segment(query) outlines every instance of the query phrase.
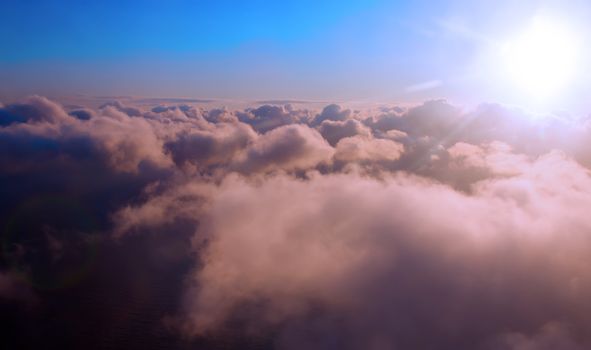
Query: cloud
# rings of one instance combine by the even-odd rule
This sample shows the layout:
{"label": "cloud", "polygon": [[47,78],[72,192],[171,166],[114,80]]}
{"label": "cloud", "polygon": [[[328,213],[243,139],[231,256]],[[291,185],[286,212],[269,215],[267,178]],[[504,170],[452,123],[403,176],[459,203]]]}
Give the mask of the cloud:
{"label": "cloud", "polygon": [[[481,182],[470,197],[448,187],[413,177],[395,176],[379,181],[355,175],[310,175],[308,182],[280,175],[258,183],[239,177],[229,177],[218,187],[202,217],[195,241],[200,248],[205,238],[210,242],[202,252],[205,265],[194,272],[194,287],[187,292],[185,330],[203,335],[222,327],[228,320],[241,319],[261,330],[280,328],[280,344],[286,348],[318,347],[332,339],[340,338],[339,347],[355,348],[376,342],[388,347],[484,348],[488,341],[497,337],[510,325],[516,329],[526,329],[560,318],[575,321],[591,306],[586,300],[590,278],[586,266],[589,223],[584,212],[591,199],[585,194],[591,187],[588,171],[556,153],[532,163],[527,171],[515,177]],[[421,334],[431,334],[427,338],[414,336],[411,329],[421,329]],[[567,306],[577,304],[577,313]]]}
{"label": "cloud", "polygon": [[312,120],[311,125],[318,125],[325,121],[344,121],[348,119],[351,115],[351,111],[347,109],[343,110],[340,106],[335,104],[332,104],[325,107],[320,114],[316,115],[316,117]]}
{"label": "cloud", "polygon": [[398,160],[404,149],[401,144],[387,139],[375,139],[370,137],[358,136],[342,138],[336,145],[336,150],[335,159],[345,163],[357,162],[376,163],[383,161],[393,161]]}
{"label": "cloud", "polygon": [[35,97],[6,107],[6,109],[27,122],[13,123],[0,128],[0,181],[3,195],[0,199],[0,220],[4,223],[2,228],[4,263],[10,265],[21,251],[30,253],[22,263],[25,270],[30,258],[38,268],[42,266],[43,258],[35,257],[33,252],[40,252],[45,243],[45,232],[49,227],[70,232],[70,240],[81,239],[80,235],[92,234],[108,228],[111,213],[138,195],[143,188],[152,182],[168,178],[171,174],[173,163],[163,151],[162,144],[148,120],[141,118],[132,118],[110,107],[98,111],[89,119],[80,119],[70,115],[59,105],[44,98]]}
{"label": "cloud", "polygon": [[350,119],[345,121],[334,121],[326,120],[322,122],[318,128],[319,131],[326,140],[333,146],[334,146],[342,139],[346,137],[351,137],[357,135],[362,135],[369,136],[371,133],[369,129],[363,125],[360,121],[354,119]]}
{"label": "cloud", "polygon": [[290,125],[277,128],[261,136],[251,145],[247,148],[240,159],[238,160],[237,169],[244,172],[257,172],[275,170],[305,170],[321,164],[330,162],[334,150],[317,131],[304,125]]}
{"label": "cloud", "polygon": [[221,123],[213,125],[213,128],[202,130],[184,130],[177,134],[176,138],[166,143],[165,147],[172,157],[177,165],[182,166],[189,163],[202,168],[208,166],[218,164],[227,164],[234,158],[237,153],[255,140],[256,134],[249,126],[241,123]]}
{"label": "cloud", "polygon": [[32,96],[19,103],[9,105],[0,109],[0,126],[6,126],[15,123],[24,123],[28,122],[35,123],[43,122],[52,123],[56,123],[60,121],[65,121],[69,119],[66,113],[62,110],[60,106],[44,97],[36,96]]}
{"label": "cloud", "polygon": [[123,113],[127,114],[129,116],[140,116],[143,114],[141,110],[141,109],[132,106],[128,106],[119,101],[112,101],[114,102],[109,102],[102,105],[98,108],[104,109],[102,108],[112,107]]}
{"label": "cloud", "polygon": [[70,112],[69,111],[69,115],[81,120],[88,120],[92,119],[95,115],[95,114],[92,110],[84,109],[77,109],[79,110],[74,110]]}
{"label": "cloud", "polygon": [[238,117],[241,121],[250,125],[259,132],[264,133],[280,126],[306,122],[309,117],[307,110],[294,110],[290,103],[283,106],[271,105],[264,105],[254,109],[249,109],[245,112],[238,113]]}
{"label": "cloud", "polygon": [[442,81],[438,80],[429,80],[431,81],[427,81],[411,85],[405,88],[406,91],[410,93],[418,92],[422,91],[429,90],[436,88],[442,85],[443,83]]}
{"label": "cloud", "polygon": [[[419,349],[534,350],[550,348],[576,349],[589,348],[591,275],[588,267],[591,224],[586,210],[591,206],[591,154],[586,146],[589,135],[589,121],[552,116],[544,118],[492,103],[468,111],[440,99],[406,107],[392,106],[356,111],[332,104],[316,111],[312,106],[268,105],[238,109],[203,106],[203,101],[171,100],[108,102],[95,109],[61,104],[36,96],[0,107],[0,220],[3,224],[0,261],[0,319],[14,330],[7,342],[14,347],[40,347],[34,339],[49,339],[45,345],[59,343],[47,318],[88,338],[83,340],[66,337],[66,345],[102,346],[141,335],[146,347],[216,347],[225,338],[235,349],[259,342],[279,349]],[[23,294],[38,302],[29,309],[15,296]]]}

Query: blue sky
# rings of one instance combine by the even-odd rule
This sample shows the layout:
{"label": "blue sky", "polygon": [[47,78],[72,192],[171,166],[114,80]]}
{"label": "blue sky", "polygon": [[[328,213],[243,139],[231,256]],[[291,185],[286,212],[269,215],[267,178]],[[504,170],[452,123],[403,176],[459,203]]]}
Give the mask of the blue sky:
{"label": "blue sky", "polygon": [[323,100],[417,100],[436,97],[447,97],[463,101],[500,99],[505,87],[485,83],[491,76],[479,80],[473,77],[491,69],[479,64],[486,53],[485,42],[508,36],[540,9],[560,13],[569,20],[580,21],[589,13],[584,1],[572,1],[565,5],[557,1],[522,1],[518,4],[508,1],[383,1],[379,0],[349,1],[180,1],[59,1],[4,0],[0,14],[0,77],[5,83],[0,89],[1,94],[75,94],[215,97],[244,99],[289,98]]}

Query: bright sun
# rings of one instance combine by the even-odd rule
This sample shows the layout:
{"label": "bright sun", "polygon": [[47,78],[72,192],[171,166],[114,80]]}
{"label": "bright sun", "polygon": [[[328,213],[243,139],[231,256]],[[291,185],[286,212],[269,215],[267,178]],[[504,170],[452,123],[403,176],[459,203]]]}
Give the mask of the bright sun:
{"label": "bright sun", "polygon": [[548,18],[536,17],[531,22],[529,26],[519,35],[505,44],[503,48],[503,57],[511,80],[521,89],[532,96],[538,98],[546,98],[564,88],[571,80],[575,72],[579,49],[578,41],[568,26]]}

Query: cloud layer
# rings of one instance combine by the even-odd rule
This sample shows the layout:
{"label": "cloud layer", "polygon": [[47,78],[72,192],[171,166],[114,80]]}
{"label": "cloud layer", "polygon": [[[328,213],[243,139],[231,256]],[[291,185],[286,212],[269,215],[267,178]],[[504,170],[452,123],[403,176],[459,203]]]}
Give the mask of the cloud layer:
{"label": "cloud layer", "polygon": [[[240,110],[205,108],[190,104],[137,106],[114,101],[95,109],[64,107],[38,95],[0,108],[0,177],[2,189],[3,252],[0,263],[0,302],[14,331],[9,345],[33,348],[44,338],[68,347],[106,348],[127,338],[130,348],[183,347],[216,348],[227,337],[229,348],[342,349],[583,349],[591,345],[587,330],[591,324],[589,249],[591,226],[586,210],[591,204],[591,154],[585,144],[590,132],[588,121],[552,116],[542,118],[497,105],[483,105],[469,112],[439,99],[412,107],[388,107],[355,111],[334,104],[318,110],[282,105],[259,105]],[[73,326],[81,336],[68,336],[60,343],[42,320],[56,312],[60,324]],[[101,311],[88,305],[104,302]],[[86,322],[79,311],[91,315]]]}

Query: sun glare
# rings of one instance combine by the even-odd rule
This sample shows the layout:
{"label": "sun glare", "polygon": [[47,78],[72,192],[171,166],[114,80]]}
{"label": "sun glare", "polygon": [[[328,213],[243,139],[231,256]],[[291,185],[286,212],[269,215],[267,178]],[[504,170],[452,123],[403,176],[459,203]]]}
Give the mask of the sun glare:
{"label": "sun glare", "polygon": [[565,88],[570,82],[575,72],[579,47],[577,38],[566,24],[544,17],[535,17],[524,31],[516,37],[505,44],[503,48],[503,55],[510,79],[516,86],[532,96],[538,98],[547,98]]}

